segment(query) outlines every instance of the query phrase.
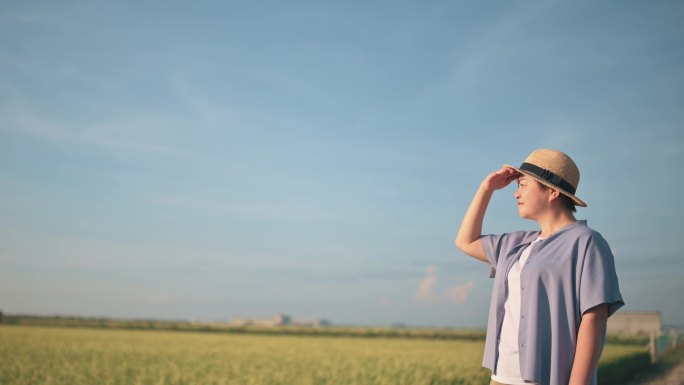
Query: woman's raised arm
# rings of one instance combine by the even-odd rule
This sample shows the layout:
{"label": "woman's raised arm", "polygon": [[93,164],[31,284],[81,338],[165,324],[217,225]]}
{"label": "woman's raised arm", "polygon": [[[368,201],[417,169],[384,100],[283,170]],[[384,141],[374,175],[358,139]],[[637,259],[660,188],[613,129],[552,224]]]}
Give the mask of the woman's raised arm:
{"label": "woman's raised arm", "polygon": [[482,232],[482,226],[485,213],[490,200],[494,191],[504,187],[517,178],[520,174],[513,169],[503,168],[488,175],[481,184],[478,189],[462,220],[459,230],[455,239],[455,245],[464,253],[484,262],[488,261],[483,249],[480,239]]}

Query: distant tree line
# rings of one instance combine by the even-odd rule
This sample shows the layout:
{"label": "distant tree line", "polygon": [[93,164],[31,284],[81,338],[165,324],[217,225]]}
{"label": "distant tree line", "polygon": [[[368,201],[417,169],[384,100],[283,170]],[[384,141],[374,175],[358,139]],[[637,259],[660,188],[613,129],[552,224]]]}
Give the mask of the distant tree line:
{"label": "distant tree line", "polygon": [[295,325],[271,326],[237,326],[226,323],[208,323],[184,321],[149,320],[127,320],[104,318],[95,318],[71,316],[45,316],[14,314],[4,316],[4,324],[11,325],[74,327],[125,329],[183,331],[246,334],[281,335],[324,336],[378,338],[450,339],[467,340],[485,340],[485,330],[477,329],[401,327],[365,327],[343,326],[299,326]]}
{"label": "distant tree line", "polygon": [[[343,337],[384,338],[431,339],[456,340],[467,340],[476,341],[485,339],[485,331],[481,329],[447,328],[408,327],[403,325],[399,327],[369,327],[347,326],[294,326],[290,325],[278,326],[237,326],[226,323],[208,323],[185,321],[176,321],[145,319],[137,319],[127,320],[119,319],[70,316],[47,316],[12,314],[3,314],[0,310],[0,322],[6,325],[70,327],[102,328],[140,330],[157,330],[220,333],[277,335],[324,336]],[[607,342],[615,344],[630,345],[644,345],[648,343],[648,336],[607,336]]]}

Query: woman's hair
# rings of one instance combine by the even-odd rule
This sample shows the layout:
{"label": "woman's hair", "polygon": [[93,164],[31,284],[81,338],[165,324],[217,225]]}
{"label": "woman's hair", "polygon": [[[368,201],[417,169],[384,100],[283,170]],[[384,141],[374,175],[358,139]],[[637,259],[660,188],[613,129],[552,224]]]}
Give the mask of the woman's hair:
{"label": "woman's hair", "polygon": [[[559,196],[560,201],[564,207],[570,211],[570,212],[575,213],[576,211],[576,206],[574,202],[571,198],[566,195],[561,193]],[[550,187],[538,182],[537,182],[542,190],[546,190],[550,188]]]}

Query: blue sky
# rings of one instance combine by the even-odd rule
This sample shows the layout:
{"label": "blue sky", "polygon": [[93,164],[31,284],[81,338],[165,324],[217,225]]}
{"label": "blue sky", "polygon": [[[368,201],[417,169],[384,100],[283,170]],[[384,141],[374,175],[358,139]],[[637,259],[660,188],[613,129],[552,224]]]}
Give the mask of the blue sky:
{"label": "blue sky", "polygon": [[[661,310],[666,324],[684,325],[684,260],[680,241],[684,208],[681,203],[684,113],[684,4],[677,1],[639,1],[290,2],[19,2],[0,4],[0,307],[4,312],[213,320],[270,316],[279,310],[298,318],[326,318],[338,324],[484,327],[492,285],[485,265],[456,251],[452,241],[463,213],[482,178],[505,163],[518,164],[536,147],[559,148],[574,157],[582,173],[577,195],[589,204],[576,215],[604,235],[613,249],[626,310]],[[493,233],[535,228],[535,223],[519,219],[510,186],[494,196],[483,231]]]}

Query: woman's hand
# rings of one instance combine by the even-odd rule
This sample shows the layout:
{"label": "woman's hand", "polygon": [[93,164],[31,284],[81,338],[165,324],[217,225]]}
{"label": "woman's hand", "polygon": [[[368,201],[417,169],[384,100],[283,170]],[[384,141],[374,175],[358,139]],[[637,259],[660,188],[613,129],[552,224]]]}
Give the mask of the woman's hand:
{"label": "woman's hand", "polygon": [[494,191],[502,188],[506,186],[521,175],[517,171],[507,168],[503,168],[490,174],[485,178],[469,206],[463,219],[455,240],[456,247],[464,253],[484,262],[489,262],[485,253],[480,239],[482,230],[482,224],[485,212]]}
{"label": "woman's hand", "polygon": [[488,191],[492,191],[504,188],[513,181],[517,179],[521,174],[513,169],[504,167],[488,175],[482,183],[483,188]]}

